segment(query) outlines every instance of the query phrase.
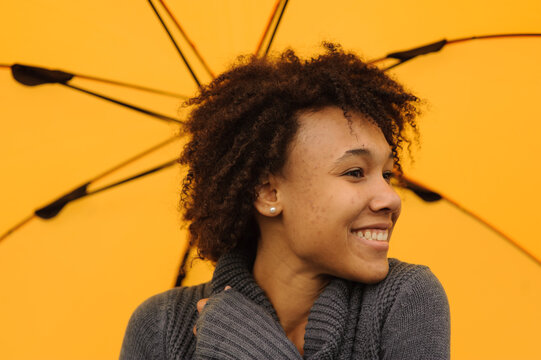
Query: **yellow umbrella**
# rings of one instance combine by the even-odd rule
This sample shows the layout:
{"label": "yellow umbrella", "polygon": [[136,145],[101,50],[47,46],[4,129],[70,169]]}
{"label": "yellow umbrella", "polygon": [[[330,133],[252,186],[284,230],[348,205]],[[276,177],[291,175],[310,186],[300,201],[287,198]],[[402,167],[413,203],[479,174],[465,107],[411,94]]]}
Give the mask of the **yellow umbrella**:
{"label": "yellow umbrella", "polygon": [[[178,187],[181,176],[179,169],[169,169],[68,205],[52,222],[33,220],[0,243],[1,328],[0,357],[22,359],[105,358],[116,357],[129,315],[142,299],[172,286],[186,245],[176,210]],[[518,134],[517,119],[533,119],[540,114],[528,105],[538,83],[539,41],[527,39],[463,44],[397,67],[393,72],[428,101],[430,108],[421,123],[422,143],[415,167],[405,169],[411,177],[445,194],[494,223],[534,254],[540,254],[531,229],[537,199],[533,187],[537,174],[519,161],[521,155],[535,156],[538,150],[530,144],[536,131],[535,123],[526,122]],[[390,254],[406,261],[428,264],[444,284],[449,296],[452,314],[452,351],[454,359],[538,358],[535,327],[541,316],[536,306],[541,300],[538,266],[492,232],[443,201],[429,206],[405,192],[404,210]],[[3,206],[0,232],[9,229],[31,211],[110,168],[176,134],[178,127],[52,84],[29,89],[14,82],[8,71],[2,71],[2,117],[6,126],[1,143],[5,156],[0,196]],[[20,63],[43,66],[149,86],[190,96],[195,93],[196,86],[147,2],[47,2],[2,3],[2,64]],[[538,31],[540,5],[534,1],[517,1],[510,6],[484,2],[455,1],[452,6],[426,1],[417,4],[344,1],[330,7],[327,2],[290,1],[284,13],[271,50],[292,46],[302,54],[312,54],[322,39],[337,41],[372,58],[442,38],[454,39],[474,34]],[[220,72],[240,53],[254,53],[271,12],[277,10],[271,31],[285,4],[272,1],[237,1],[165,2],[215,74]],[[179,100],[79,79],[77,84],[175,118]],[[169,160],[178,154],[179,143],[174,144],[93,185],[96,189]],[[169,19],[164,18],[201,83],[212,78]],[[501,97],[474,98],[490,77],[511,81],[506,104]],[[487,126],[484,121],[495,116],[498,111],[516,115],[506,126]],[[207,270],[188,272],[187,284],[201,281],[211,273],[206,264],[198,264]],[[515,145],[499,147],[480,140],[496,140],[496,145],[512,140]],[[449,120],[446,115],[472,120],[460,123]],[[160,1],[153,4],[163,16],[167,13]],[[500,191],[490,190],[490,183],[498,183]],[[530,93],[517,97],[525,87]],[[496,92],[492,82],[487,89]],[[498,108],[489,104],[495,98]],[[486,179],[474,185],[473,180]]]}

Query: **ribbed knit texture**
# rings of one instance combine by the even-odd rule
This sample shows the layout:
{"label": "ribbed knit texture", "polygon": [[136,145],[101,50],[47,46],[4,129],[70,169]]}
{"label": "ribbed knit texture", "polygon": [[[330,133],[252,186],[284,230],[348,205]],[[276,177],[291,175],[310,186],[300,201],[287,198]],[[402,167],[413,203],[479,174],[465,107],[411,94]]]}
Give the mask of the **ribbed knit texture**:
{"label": "ribbed knit texture", "polygon": [[[389,258],[390,270],[388,276],[378,284],[368,285],[337,279],[332,280],[314,304],[309,315],[305,336],[304,357],[300,356],[294,344],[289,341],[279,322],[273,306],[251,275],[252,261],[242,253],[231,253],[223,256],[218,263],[211,283],[188,288],[176,288],[148,299],[135,311],[130,320],[120,355],[121,359],[341,359],[449,359],[449,309],[446,295],[440,283],[427,267],[409,264]],[[198,299],[211,297],[201,315],[197,314],[196,305]],[[199,332],[197,338],[191,333],[195,323]],[[223,291],[228,284],[232,289]]]}

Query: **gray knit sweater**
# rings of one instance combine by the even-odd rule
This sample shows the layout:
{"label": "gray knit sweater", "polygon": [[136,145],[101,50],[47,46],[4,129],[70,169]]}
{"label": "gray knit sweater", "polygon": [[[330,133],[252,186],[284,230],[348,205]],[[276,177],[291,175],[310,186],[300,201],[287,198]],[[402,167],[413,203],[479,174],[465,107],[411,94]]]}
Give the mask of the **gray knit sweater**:
{"label": "gray knit sweater", "polygon": [[[447,297],[440,283],[427,267],[409,264],[389,258],[390,270],[388,276],[378,284],[369,285],[338,279],[332,280],[314,304],[309,315],[305,333],[304,358],[300,355],[294,344],[289,341],[279,323],[276,313],[267,297],[252,277],[249,258],[239,253],[229,253],[220,259],[211,282],[193,287],[175,288],[152,297],[139,306],[130,319],[121,350],[120,359],[317,359],[450,359],[450,323]],[[197,301],[206,297],[210,299],[199,317],[196,308]],[[198,335],[194,336],[192,330],[197,323]],[[227,284],[233,289],[223,291]]]}

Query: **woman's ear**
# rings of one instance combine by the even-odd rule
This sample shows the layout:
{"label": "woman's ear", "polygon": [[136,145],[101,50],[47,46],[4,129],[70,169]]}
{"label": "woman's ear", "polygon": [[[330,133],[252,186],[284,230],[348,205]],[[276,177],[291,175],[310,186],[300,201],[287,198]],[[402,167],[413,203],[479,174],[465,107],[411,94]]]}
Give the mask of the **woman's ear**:
{"label": "woman's ear", "polygon": [[279,215],[282,210],[281,205],[279,201],[276,186],[276,182],[273,176],[269,174],[260,184],[256,186],[256,199],[254,205],[257,210],[260,214],[265,216],[272,217]]}

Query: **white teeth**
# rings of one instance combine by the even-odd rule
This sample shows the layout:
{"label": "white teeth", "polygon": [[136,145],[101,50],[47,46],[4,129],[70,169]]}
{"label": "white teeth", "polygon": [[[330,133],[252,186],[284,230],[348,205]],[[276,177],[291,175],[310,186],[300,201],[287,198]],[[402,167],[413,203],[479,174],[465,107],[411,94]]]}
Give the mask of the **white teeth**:
{"label": "white teeth", "polygon": [[376,229],[374,230],[366,230],[365,229],[364,234],[362,230],[355,232],[356,236],[370,240],[381,241],[387,241],[388,239],[388,234],[389,236],[388,230],[382,230]]}

